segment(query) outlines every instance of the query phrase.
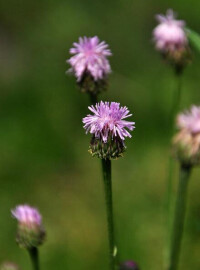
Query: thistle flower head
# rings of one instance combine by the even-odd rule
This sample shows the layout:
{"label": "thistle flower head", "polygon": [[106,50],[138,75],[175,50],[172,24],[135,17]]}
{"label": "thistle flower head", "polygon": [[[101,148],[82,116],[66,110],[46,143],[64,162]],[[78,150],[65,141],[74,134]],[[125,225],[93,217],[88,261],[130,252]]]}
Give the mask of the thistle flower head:
{"label": "thistle flower head", "polygon": [[19,267],[15,264],[11,262],[5,262],[0,266],[0,270],[19,270]]}
{"label": "thistle flower head", "polygon": [[186,34],[184,30],[185,22],[181,20],[176,20],[175,17],[174,13],[172,10],[168,10],[166,16],[162,15],[157,15],[156,17],[159,23],[159,25],[154,29],[153,34],[156,47],[159,51],[164,52],[173,51],[184,48],[187,44],[188,42]]}
{"label": "thistle flower head", "polygon": [[161,52],[165,60],[166,60],[175,67],[176,74],[180,74],[185,66],[189,63],[191,59],[191,55],[188,43],[188,39],[184,28],[185,26],[185,22],[181,20],[176,20],[173,10],[168,10],[166,16],[162,15],[157,15],[156,17],[159,23],[155,28],[153,32],[153,37],[155,44],[156,49]]}
{"label": "thistle flower head", "polygon": [[192,106],[190,110],[183,113],[180,113],[177,117],[177,126],[179,130],[177,134],[175,136],[173,140],[176,155],[183,163],[193,165],[199,165],[200,163],[200,107],[194,106]]}
{"label": "thistle flower head", "polygon": [[16,239],[19,245],[26,248],[36,247],[41,244],[44,240],[45,236],[45,231],[42,224],[42,218],[38,210],[28,205],[20,205],[15,208],[15,209],[11,211],[13,217],[17,219],[18,223],[18,228],[17,239]]}
{"label": "thistle flower head", "polygon": [[95,81],[104,79],[104,78],[107,74],[111,72],[111,70],[109,62],[106,58],[111,55],[111,51],[108,48],[108,46],[104,41],[100,42],[99,38],[96,36],[92,37],[88,37],[90,38],[85,37],[81,38],[80,36],[78,43],[73,43],[74,47],[70,49],[70,54],[74,54],[73,55],[67,62],[71,65],[71,67],[69,71],[74,73],[76,77],[78,82],[80,82],[85,74],[89,74]]}
{"label": "thistle flower head", "polygon": [[200,133],[200,107],[196,106],[193,105],[190,110],[185,112],[178,115],[177,120],[177,127],[180,129],[184,129],[188,131],[189,133],[194,134]]}
{"label": "thistle flower head", "polygon": [[[102,101],[94,106],[90,106],[89,109],[94,115],[89,115],[83,118],[84,128],[86,129],[86,133],[90,133],[93,134],[93,142],[95,146],[105,150],[111,151],[110,154],[113,152],[113,147],[117,151],[112,158],[115,156],[123,152],[124,145],[124,141],[126,137],[131,137],[130,131],[132,131],[135,127],[135,122],[131,122],[124,120],[131,116],[127,107],[120,107],[120,104],[115,102],[102,102]],[[98,141],[101,145],[97,145]],[[110,145],[112,149],[108,148]],[[120,153],[119,152],[119,146],[120,148]],[[108,153],[104,154],[107,155]],[[103,156],[98,156],[101,157]],[[104,158],[107,156],[103,157]]]}
{"label": "thistle flower head", "polygon": [[83,118],[84,127],[86,130],[86,132],[90,132],[90,133],[95,135],[96,138],[102,139],[104,143],[107,143],[108,137],[110,135],[113,137],[119,137],[122,139],[120,140],[125,140],[125,137],[131,137],[131,134],[127,131],[129,130],[133,131],[135,122],[130,122],[123,119],[125,119],[133,115],[128,113],[130,112],[129,111],[127,107],[120,107],[120,104],[115,102],[110,102],[112,103],[100,101],[102,102],[96,104],[96,106],[91,106],[90,105],[89,110],[95,114],[93,115],[88,115],[87,117]]}
{"label": "thistle flower head", "polygon": [[131,260],[127,261],[126,261],[120,264],[120,266],[119,270],[139,270],[139,268],[137,264],[133,261],[129,261]]}

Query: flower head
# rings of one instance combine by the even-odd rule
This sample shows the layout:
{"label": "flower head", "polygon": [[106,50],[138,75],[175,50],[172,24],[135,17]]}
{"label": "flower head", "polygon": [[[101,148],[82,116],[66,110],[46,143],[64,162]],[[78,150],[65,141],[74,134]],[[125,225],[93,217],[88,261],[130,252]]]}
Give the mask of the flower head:
{"label": "flower head", "polygon": [[119,270],[139,270],[139,268],[137,264],[133,261],[129,261],[131,260],[127,261],[126,261],[120,264],[120,266]]}
{"label": "flower head", "polygon": [[184,129],[188,131],[189,133],[194,134],[200,133],[200,107],[194,106],[192,106],[190,110],[183,113],[179,114],[177,118],[177,127],[180,129]]}
{"label": "flower head", "polygon": [[[115,102],[102,102],[102,101],[94,106],[90,106],[89,109],[94,115],[89,115],[83,118],[84,128],[86,129],[86,133],[90,133],[93,134],[93,143],[95,143],[95,148],[97,147],[96,142],[100,142],[101,145],[98,144],[102,150],[103,147],[107,152],[108,146],[112,145],[115,149],[117,143],[117,154],[122,154],[124,146],[124,141],[126,137],[131,137],[130,131],[132,131],[135,127],[135,122],[131,122],[124,120],[131,116],[127,107],[120,107],[120,104]],[[109,148],[112,154],[113,147],[112,149]],[[120,153],[118,151],[120,146]]]}
{"label": "flower head", "polygon": [[177,156],[183,163],[193,165],[199,165],[200,163],[200,107],[194,106],[192,106],[190,110],[183,113],[180,113],[177,117],[177,126],[179,130],[177,134],[175,136],[173,140],[173,142],[175,150]]}
{"label": "flower head", "polygon": [[104,41],[100,42],[98,36],[93,36],[95,37],[91,37],[87,38],[88,37],[79,38],[79,43],[73,43],[74,47],[70,49],[70,54],[74,55],[67,61],[71,66],[70,72],[74,72],[78,82],[80,82],[85,74],[89,74],[95,81],[104,79],[104,78],[107,74],[111,72],[111,70],[109,62],[106,58],[111,55],[111,51],[108,48],[108,46]]}
{"label": "flower head", "polygon": [[107,143],[108,137],[110,135],[113,137],[118,137],[122,140],[125,140],[125,137],[131,137],[131,135],[127,130],[127,129],[133,131],[135,122],[131,122],[124,120],[128,117],[132,116],[132,114],[129,114],[129,111],[127,107],[120,107],[120,104],[115,102],[110,102],[112,103],[100,101],[102,102],[96,104],[96,106],[91,106],[90,105],[89,110],[95,114],[93,115],[88,115],[87,117],[83,118],[84,127],[86,130],[86,132],[90,132],[90,133],[95,135],[96,138],[102,139],[104,143]]}
{"label": "flower head", "polygon": [[184,29],[185,23],[184,21],[180,20],[176,20],[175,17],[174,13],[172,10],[168,10],[166,16],[162,15],[157,15],[156,17],[159,23],[159,25],[154,29],[153,34],[156,47],[159,51],[164,52],[173,51],[184,48],[187,44],[188,42],[186,34]]}
{"label": "flower head", "polygon": [[28,248],[33,247],[35,247],[41,244],[44,240],[45,236],[45,232],[42,223],[42,218],[38,210],[28,205],[20,205],[15,208],[15,209],[11,211],[13,217],[17,219],[18,223],[18,227],[17,242],[18,242],[20,246]]}
{"label": "flower head", "polygon": [[168,10],[166,16],[162,15],[157,15],[156,17],[159,23],[155,28],[153,32],[153,37],[155,44],[156,49],[161,52],[161,53],[166,60],[175,67],[176,73],[181,73],[183,69],[188,63],[191,59],[191,55],[188,43],[188,39],[184,28],[185,26],[185,22],[181,20],[176,20],[173,10]]}

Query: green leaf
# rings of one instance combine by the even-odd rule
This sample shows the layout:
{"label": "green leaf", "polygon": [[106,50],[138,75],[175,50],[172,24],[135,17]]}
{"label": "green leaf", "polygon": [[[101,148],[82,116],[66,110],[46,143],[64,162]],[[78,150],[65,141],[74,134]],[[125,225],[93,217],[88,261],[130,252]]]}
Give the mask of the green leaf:
{"label": "green leaf", "polygon": [[189,39],[192,45],[193,44],[195,46],[198,51],[200,51],[200,34],[199,34],[196,32],[188,28],[186,28],[186,31]]}

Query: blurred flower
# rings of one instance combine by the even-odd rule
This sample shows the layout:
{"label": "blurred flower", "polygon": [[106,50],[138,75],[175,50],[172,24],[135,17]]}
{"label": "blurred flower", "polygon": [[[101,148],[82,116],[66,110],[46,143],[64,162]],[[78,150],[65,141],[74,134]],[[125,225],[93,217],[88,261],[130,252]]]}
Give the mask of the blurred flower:
{"label": "blurred flower", "polygon": [[98,36],[92,37],[86,38],[88,37],[79,38],[79,43],[73,43],[74,47],[70,49],[70,54],[74,54],[67,62],[72,66],[68,71],[74,73],[80,86],[83,91],[90,92],[99,92],[101,88],[105,87],[105,80],[107,76],[111,71],[110,65],[107,57],[112,55],[110,49],[108,49],[108,46],[104,41],[100,42]]}
{"label": "blurred flower", "polygon": [[185,26],[185,22],[181,20],[176,20],[175,17],[174,13],[172,10],[168,10],[166,16],[162,15],[157,15],[156,17],[159,23],[158,26],[154,29],[153,34],[154,41],[155,43],[156,49],[162,53],[164,57],[165,57],[176,65],[180,66],[185,65],[188,60],[189,55],[188,46],[188,41],[186,33],[184,28]]}
{"label": "blurred flower", "polygon": [[71,54],[75,54],[68,61],[70,64],[72,68],[69,70],[74,72],[76,77],[78,81],[80,81],[84,73],[86,72],[90,73],[94,80],[102,79],[105,75],[111,72],[110,64],[109,63],[106,57],[111,55],[111,53],[109,49],[108,50],[108,46],[104,41],[100,42],[98,37],[96,36],[94,37],[89,37],[79,38],[79,43],[74,43],[74,48],[71,48],[70,51]]}
{"label": "blurred flower", "polygon": [[122,263],[121,262],[119,270],[139,270],[139,268],[137,264],[133,261],[126,261]]}
{"label": "blurred flower", "polygon": [[125,137],[132,137],[128,130],[132,131],[135,127],[135,122],[131,122],[124,120],[128,117],[132,116],[132,114],[129,114],[129,111],[127,107],[120,107],[120,104],[115,102],[102,102],[102,101],[94,106],[90,106],[89,110],[95,114],[93,115],[89,115],[83,119],[84,127],[86,129],[86,133],[90,132],[93,136],[92,143],[91,141],[92,146],[91,150],[93,155],[96,155],[101,158],[115,158],[120,156],[123,152],[125,147],[124,143]]}
{"label": "blurred flower", "polygon": [[18,219],[18,226],[17,241],[20,246],[27,248],[37,247],[39,245],[43,243],[45,236],[45,231],[42,224],[42,218],[38,210],[28,205],[20,205],[15,208],[15,209],[11,211],[14,218]]}
{"label": "blurred flower", "polygon": [[200,107],[194,106],[192,106],[190,110],[185,112],[178,115],[177,120],[177,126],[179,130],[177,134],[175,136],[173,140],[176,155],[183,163],[192,165],[196,165],[200,164]]}
{"label": "blurred flower", "polygon": [[173,51],[184,47],[187,45],[188,41],[184,30],[185,22],[180,20],[176,20],[174,14],[173,10],[168,10],[166,16],[161,15],[157,15],[156,17],[159,23],[159,25],[155,28],[153,32],[154,38],[156,44],[156,48],[161,51]]}
{"label": "blurred flower", "polygon": [[193,134],[200,133],[200,107],[195,106],[193,105],[190,110],[191,111],[187,111],[184,113],[179,114],[177,118],[177,125],[179,129],[184,129]]}
{"label": "blurred flower", "polygon": [[35,225],[36,224],[40,226],[41,222],[41,216],[37,209],[31,207],[27,205],[20,205],[16,207],[14,211],[13,209],[12,212],[13,217],[17,219],[20,223],[27,224],[29,226]]}
{"label": "blurred flower", "polygon": [[15,264],[11,262],[5,262],[0,266],[0,270],[19,270],[19,267]]}

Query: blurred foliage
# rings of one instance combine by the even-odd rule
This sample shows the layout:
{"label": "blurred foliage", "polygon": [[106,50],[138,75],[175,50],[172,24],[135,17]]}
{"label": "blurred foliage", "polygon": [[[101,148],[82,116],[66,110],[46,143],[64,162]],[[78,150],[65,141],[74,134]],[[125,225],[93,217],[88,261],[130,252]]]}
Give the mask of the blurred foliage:
{"label": "blurred foliage", "polygon": [[[165,220],[163,213],[166,182],[166,173],[169,151],[169,115],[173,96],[177,83],[172,70],[164,64],[153,46],[151,32],[156,23],[154,14],[163,13],[170,7],[178,12],[180,18],[186,20],[189,28],[200,31],[199,11],[200,1],[196,0],[187,1],[131,0],[103,0],[99,1],[89,0],[42,1],[36,0],[0,1],[0,130],[0,218],[0,261],[11,260],[21,265],[22,269],[30,269],[28,254],[17,247],[14,240],[16,227],[15,221],[11,219],[10,209],[17,204],[25,202],[38,207],[41,211],[48,234],[47,241],[41,249],[41,261],[42,269],[77,269],[81,270],[92,269],[100,270],[108,268],[104,198],[101,180],[100,162],[87,153],[90,137],[85,135],[81,120],[87,114],[89,102],[88,96],[80,93],[75,84],[75,79],[64,74],[68,67],[65,61],[69,56],[68,51],[72,44],[80,36],[90,36],[97,35],[108,43],[113,53],[111,60],[113,72],[110,77],[110,89],[100,97],[104,100],[118,101],[123,105],[127,105],[134,114],[132,119],[137,123],[132,139],[127,140],[127,150],[124,158],[113,162],[113,184],[115,209],[116,231],[121,260],[132,259],[140,263],[141,269],[160,270],[162,266]],[[200,263],[200,229],[199,170],[195,169],[190,185],[187,219],[183,244],[180,269],[189,269],[198,270]],[[183,81],[183,90],[181,108],[189,107],[191,103],[199,104],[200,95],[199,91],[200,79],[199,75],[200,59],[199,53],[193,51],[193,62],[185,71]],[[176,168],[174,179],[174,190],[176,190],[178,168]]]}
{"label": "blurred foliage", "polygon": [[192,45],[193,44],[196,48],[196,49],[200,51],[200,35],[196,32],[190,29],[187,29],[187,31],[188,37]]}

